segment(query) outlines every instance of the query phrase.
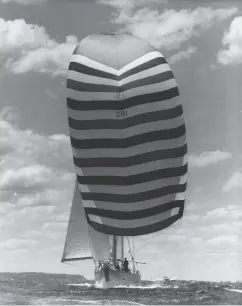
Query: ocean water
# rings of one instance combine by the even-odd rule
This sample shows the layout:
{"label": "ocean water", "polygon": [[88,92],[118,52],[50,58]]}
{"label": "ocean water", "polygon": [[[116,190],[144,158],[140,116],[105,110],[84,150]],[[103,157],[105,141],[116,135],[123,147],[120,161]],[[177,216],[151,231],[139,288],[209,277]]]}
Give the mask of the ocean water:
{"label": "ocean water", "polygon": [[75,305],[163,305],[167,304],[178,305],[193,305],[197,304],[216,305],[227,304],[242,305],[242,283],[217,283],[190,281],[172,281],[167,285],[162,281],[143,281],[139,286],[129,287],[120,287],[109,289],[104,289],[100,287],[95,287],[93,283],[84,279],[80,276],[47,274],[41,273],[2,273],[0,276],[0,305],[11,305]]}

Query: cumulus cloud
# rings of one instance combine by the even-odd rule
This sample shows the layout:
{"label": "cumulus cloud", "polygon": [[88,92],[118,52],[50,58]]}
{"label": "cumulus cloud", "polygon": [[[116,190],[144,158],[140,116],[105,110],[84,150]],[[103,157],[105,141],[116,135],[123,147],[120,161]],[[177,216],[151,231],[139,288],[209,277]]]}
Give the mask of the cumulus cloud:
{"label": "cumulus cloud", "polygon": [[209,218],[207,219],[213,220],[218,219],[224,223],[224,221],[228,220],[233,221],[231,220],[235,221],[237,219],[241,219],[242,217],[242,210],[239,205],[229,205],[225,207],[220,207],[215,209],[211,211],[208,211],[205,217],[205,219]]}
{"label": "cumulus cloud", "polygon": [[190,167],[204,167],[211,164],[215,164],[219,162],[227,160],[232,158],[232,154],[229,152],[224,152],[217,150],[219,151],[212,151],[204,152],[199,155],[195,155],[193,154],[189,156],[189,163]]}
{"label": "cumulus cloud", "polygon": [[[13,244],[21,249],[24,241],[22,238],[31,236],[31,231],[40,232],[39,238],[45,235],[48,225],[44,228],[44,224],[57,223],[62,227],[66,226],[73,194],[75,177],[72,158],[71,148],[69,138],[65,135],[41,135],[29,130],[23,130],[19,129],[17,124],[14,125],[5,118],[11,118],[10,113],[13,109],[5,108],[0,114],[0,212],[0,222],[1,232],[0,243],[3,249],[9,249]],[[47,236],[42,248],[48,244]],[[56,236],[54,232],[55,228],[53,226],[53,234],[51,239]],[[14,234],[16,244],[11,239]],[[64,240],[64,236],[62,231],[62,240]],[[20,239],[21,245],[17,243]]]}
{"label": "cumulus cloud", "polygon": [[16,239],[12,238],[12,239],[7,240],[1,243],[0,244],[2,248],[9,249],[16,249],[25,247],[34,246],[39,243],[38,242],[38,241],[33,240],[29,239]]}
{"label": "cumulus cloud", "polygon": [[240,237],[237,235],[227,235],[223,236],[219,236],[208,240],[207,243],[208,244],[213,246],[224,247],[238,246],[238,245],[240,241]]}
{"label": "cumulus cloud", "polygon": [[18,74],[30,71],[35,71],[57,75],[66,73],[68,67],[69,59],[75,47],[78,43],[77,37],[73,36],[67,36],[65,42],[60,43],[50,37],[47,31],[44,27],[32,24],[28,24],[24,19],[6,20],[0,18],[0,25],[1,29],[0,36],[0,55],[2,55],[3,63],[5,67],[12,72]]}
{"label": "cumulus cloud", "polygon": [[191,56],[197,52],[197,48],[194,46],[190,46],[185,50],[181,51],[173,55],[168,58],[168,62],[171,64],[173,64],[177,62],[182,60],[183,59],[187,59],[191,57]]}
{"label": "cumulus cloud", "polygon": [[210,7],[199,7],[193,10],[189,9],[176,10],[172,9],[166,9],[162,12],[147,7],[132,11],[133,7],[118,10],[116,17],[113,21],[114,23],[124,25],[124,29],[136,36],[149,41],[154,47],[172,50],[179,48],[181,44],[187,41],[194,36],[198,36],[200,32],[211,27],[213,25],[218,22],[226,19],[232,16],[238,12],[238,8],[222,9],[224,8],[214,9]]}
{"label": "cumulus cloud", "polygon": [[227,192],[235,188],[242,188],[242,173],[237,171],[238,172],[234,172],[231,176],[226,182],[223,188],[223,191]]}
{"label": "cumulus cloud", "polygon": [[217,58],[219,63],[223,65],[236,64],[241,64],[242,62],[242,16],[241,16],[234,18],[234,19],[231,23],[229,29],[225,31],[222,41],[223,47],[223,49],[218,52]]}

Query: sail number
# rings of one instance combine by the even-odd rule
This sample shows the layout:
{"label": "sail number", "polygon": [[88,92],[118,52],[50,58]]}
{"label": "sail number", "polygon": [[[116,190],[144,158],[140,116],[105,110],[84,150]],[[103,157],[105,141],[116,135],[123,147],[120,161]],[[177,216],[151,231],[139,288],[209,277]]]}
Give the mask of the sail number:
{"label": "sail number", "polygon": [[124,111],[117,111],[116,113],[116,117],[127,117],[128,115],[127,110],[122,110]]}

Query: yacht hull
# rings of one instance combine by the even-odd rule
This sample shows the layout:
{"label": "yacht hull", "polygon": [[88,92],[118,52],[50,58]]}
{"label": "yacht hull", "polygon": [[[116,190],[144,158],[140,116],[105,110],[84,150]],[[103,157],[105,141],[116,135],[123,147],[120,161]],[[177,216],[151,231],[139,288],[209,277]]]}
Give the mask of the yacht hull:
{"label": "yacht hull", "polygon": [[111,270],[99,269],[101,270],[95,272],[95,280],[96,284],[102,284],[108,286],[126,286],[137,285],[140,283],[141,279],[141,275],[139,274],[135,274],[109,269]]}

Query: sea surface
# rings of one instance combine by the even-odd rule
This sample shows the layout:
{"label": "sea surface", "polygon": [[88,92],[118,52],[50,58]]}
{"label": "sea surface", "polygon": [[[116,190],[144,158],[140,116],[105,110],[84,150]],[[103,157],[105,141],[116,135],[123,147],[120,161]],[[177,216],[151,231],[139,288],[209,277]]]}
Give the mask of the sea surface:
{"label": "sea surface", "polygon": [[242,305],[242,283],[236,283],[222,282],[218,283],[175,280],[165,284],[162,280],[152,281],[143,281],[140,286],[128,287],[121,287],[109,289],[94,286],[93,282],[87,281],[83,276],[67,275],[62,275],[38,273],[0,273],[0,305],[11,305],[75,305],[169,305],[167,304],[175,305],[212,305],[227,304]]}

